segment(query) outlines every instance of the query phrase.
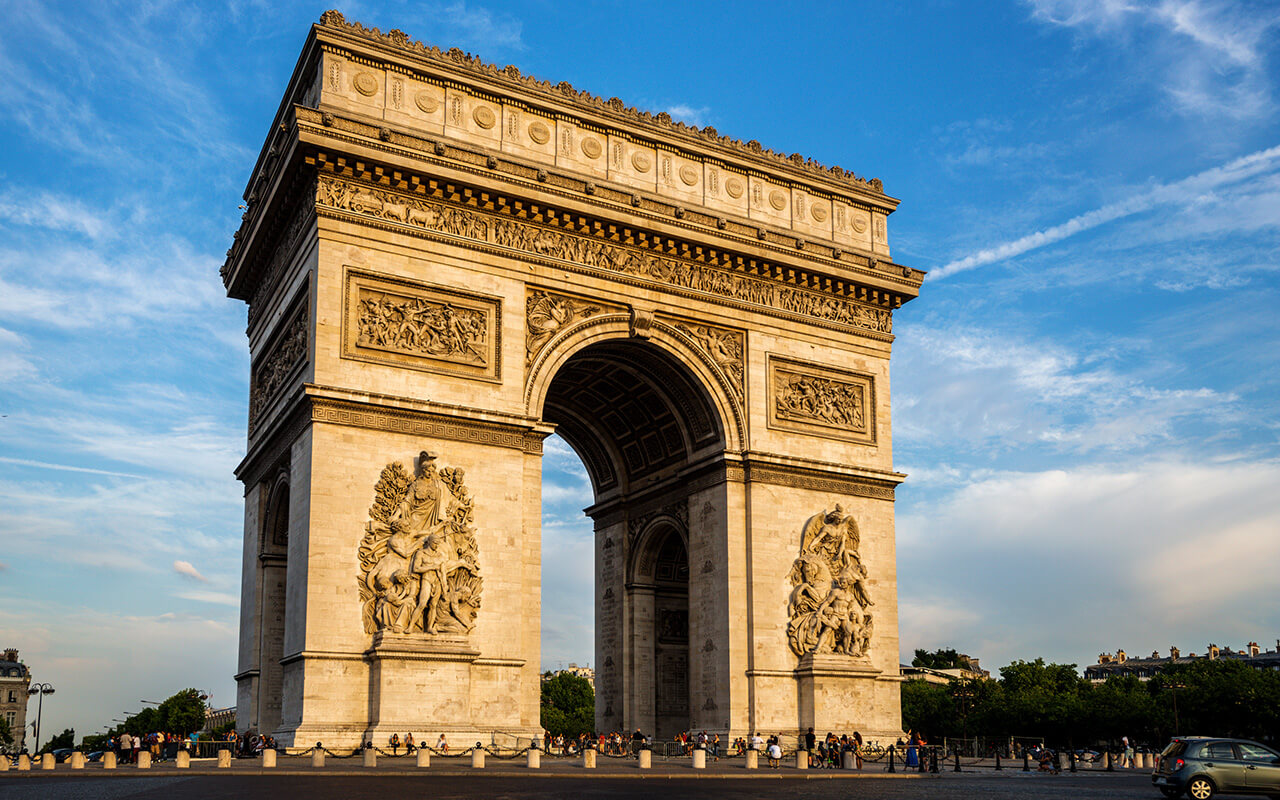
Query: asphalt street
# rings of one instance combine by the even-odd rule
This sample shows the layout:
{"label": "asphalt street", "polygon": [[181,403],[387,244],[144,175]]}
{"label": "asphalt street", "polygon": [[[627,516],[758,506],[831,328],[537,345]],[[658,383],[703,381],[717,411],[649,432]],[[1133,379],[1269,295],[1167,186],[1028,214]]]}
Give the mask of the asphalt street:
{"label": "asphalt street", "polygon": [[835,777],[817,774],[803,777],[783,774],[683,776],[673,772],[642,776],[616,773],[585,776],[546,773],[534,775],[416,774],[362,774],[345,771],[320,775],[298,774],[168,774],[141,776],[125,774],[42,775],[0,776],[0,796],[7,800],[115,800],[124,798],[214,800],[241,800],[295,798],[306,800],[343,800],[430,797],[434,800],[541,800],[551,798],[657,798],[675,800],[714,797],[734,800],[859,798],[965,800],[976,798],[1072,798],[1076,800],[1161,800],[1146,774],[1041,775],[1020,773],[943,775],[902,778],[869,776]]}

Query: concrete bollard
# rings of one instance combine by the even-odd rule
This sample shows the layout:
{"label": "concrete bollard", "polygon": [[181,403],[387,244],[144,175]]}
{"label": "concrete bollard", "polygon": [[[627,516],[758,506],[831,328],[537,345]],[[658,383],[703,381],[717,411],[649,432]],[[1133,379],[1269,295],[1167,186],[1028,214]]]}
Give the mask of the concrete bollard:
{"label": "concrete bollard", "polygon": [[312,751],[311,756],[311,766],[314,768],[323,768],[325,763],[325,753],[318,742],[317,745]]}
{"label": "concrete bollard", "polygon": [[748,749],[745,754],[745,763],[744,765],[746,769],[758,769],[759,751],[752,749]]}
{"label": "concrete bollard", "polygon": [[147,769],[151,768],[151,753],[147,750],[139,750],[137,753],[137,761],[136,765],[138,769]]}
{"label": "concrete bollard", "polygon": [[41,770],[54,770],[56,766],[56,759],[52,753],[46,753],[41,756]]}
{"label": "concrete bollard", "polygon": [[231,764],[231,752],[226,749],[220,749],[217,754],[217,768],[230,768]]}
{"label": "concrete bollard", "polygon": [[695,748],[692,752],[692,768],[697,769],[706,769],[706,750],[701,748]]}
{"label": "concrete bollard", "polygon": [[640,769],[648,769],[652,768],[652,751],[646,748],[639,751],[638,754],[638,765]]}
{"label": "concrete bollard", "polygon": [[526,767],[532,769],[539,769],[540,765],[541,751],[535,748],[530,748],[527,752],[527,758]]}
{"label": "concrete bollard", "polygon": [[377,757],[376,750],[371,747],[369,748],[364,748],[362,752],[362,763],[363,767],[370,768],[376,767],[377,761]]}
{"label": "concrete bollard", "polygon": [[0,754],[0,772],[8,771],[10,768],[10,762],[8,756],[4,754]]}
{"label": "concrete bollard", "polygon": [[850,750],[845,750],[842,755],[842,768],[848,770],[852,770],[856,768],[856,764],[855,753]]}
{"label": "concrete bollard", "polygon": [[472,752],[472,767],[478,769],[484,768],[485,764],[485,752],[478,742],[476,747]]}
{"label": "concrete bollard", "polygon": [[583,769],[595,769],[596,765],[597,751],[592,748],[587,748],[583,750]]}
{"label": "concrete bollard", "polygon": [[25,753],[19,755],[17,765],[17,771],[29,771],[31,768],[31,762],[29,756]]}
{"label": "concrete bollard", "polygon": [[77,751],[72,753],[70,760],[71,769],[76,770],[83,770],[85,767],[86,761],[84,753]]}
{"label": "concrete bollard", "polygon": [[796,768],[802,770],[807,770],[809,767],[809,751],[801,749],[796,751]]}
{"label": "concrete bollard", "polygon": [[277,765],[278,752],[274,749],[264,749],[262,753],[262,761],[261,766],[264,768],[275,768]]}
{"label": "concrete bollard", "polygon": [[179,750],[175,759],[175,768],[180,769],[186,769],[190,768],[191,757],[189,751],[183,750]]}
{"label": "concrete bollard", "polygon": [[424,747],[420,747],[416,753],[416,767],[425,768],[430,766],[430,751]]}
{"label": "concrete bollard", "polygon": [[117,758],[116,753],[108,751],[104,753],[102,760],[104,769],[113,770],[117,768]]}

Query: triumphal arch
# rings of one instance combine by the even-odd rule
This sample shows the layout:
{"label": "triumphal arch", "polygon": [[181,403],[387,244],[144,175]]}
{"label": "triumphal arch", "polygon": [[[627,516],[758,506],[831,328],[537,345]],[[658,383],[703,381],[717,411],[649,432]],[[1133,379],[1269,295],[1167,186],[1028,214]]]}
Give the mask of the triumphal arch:
{"label": "triumphal arch", "polygon": [[475,742],[493,733],[539,733],[542,445],[556,431],[580,454],[594,487],[596,723],[600,730],[771,732],[859,730],[870,737],[900,734],[894,496],[901,479],[891,460],[889,367],[894,309],[917,295],[924,273],[891,261],[885,222],[897,203],[874,181],[580,92],[353,22],[329,11],[311,31],[245,191],[247,208],[221,274],[230,296],[247,302],[251,368],[247,455],[237,471],[246,491],[237,717],[241,727],[272,732],[282,744],[384,742],[391,732]]}

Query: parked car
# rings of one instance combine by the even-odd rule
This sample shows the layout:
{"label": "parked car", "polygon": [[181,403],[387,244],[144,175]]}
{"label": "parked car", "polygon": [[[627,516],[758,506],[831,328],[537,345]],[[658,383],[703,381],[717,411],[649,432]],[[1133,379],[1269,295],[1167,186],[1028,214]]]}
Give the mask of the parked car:
{"label": "parked car", "polygon": [[1204,737],[1180,737],[1172,740],[1160,754],[1151,777],[1153,785],[1169,798],[1176,798],[1185,793],[1194,800],[1207,800],[1219,792],[1230,794],[1258,794],[1280,797],[1280,754],[1268,747],[1251,740]]}
{"label": "parked car", "polygon": [[86,755],[86,760],[89,762],[95,762],[99,761],[103,758],[105,751],[99,751],[92,751]]}
{"label": "parked car", "polygon": [[59,748],[49,751],[54,755],[56,763],[62,763],[68,761],[74,751],[72,748]]}

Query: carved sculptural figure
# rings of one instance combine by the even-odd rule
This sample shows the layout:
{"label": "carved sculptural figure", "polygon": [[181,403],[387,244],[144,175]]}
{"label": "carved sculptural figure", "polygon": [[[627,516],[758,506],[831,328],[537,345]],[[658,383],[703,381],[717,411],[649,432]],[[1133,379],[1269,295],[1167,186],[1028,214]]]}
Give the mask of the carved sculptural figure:
{"label": "carved sculptural figure", "polygon": [[793,586],[788,605],[788,639],[793,652],[800,656],[812,653],[832,653],[858,657],[866,654],[871,639],[871,617],[865,610],[873,605],[865,581],[867,571],[858,554],[860,540],[856,523],[838,504],[833,510],[814,515],[806,522],[802,536],[801,552],[793,566],[791,576]]}
{"label": "carved sculptural figure", "polygon": [[474,532],[471,528],[472,500],[464,485],[462,469],[436,470],[434,453],[421,452],[415,476],[411,479],[399,463],[387,465],[378,484],[377,497],[359,554],[364,574],[360,580],[366,631],[387,630],[395,633],[471,631],[479,605],[481,585]]}

